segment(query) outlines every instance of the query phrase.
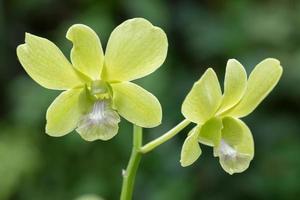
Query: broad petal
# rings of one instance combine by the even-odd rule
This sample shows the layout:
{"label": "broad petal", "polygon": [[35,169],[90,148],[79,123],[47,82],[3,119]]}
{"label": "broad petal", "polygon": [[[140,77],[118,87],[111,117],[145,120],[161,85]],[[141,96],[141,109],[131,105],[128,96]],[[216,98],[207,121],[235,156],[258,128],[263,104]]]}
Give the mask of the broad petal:
{"label": "broad petal", "polygon": [[210,146],[215,146],[219,144],[221,139],[221,130],[223,127],[222,122],[223,121],[219,118],[214,117],[206,122],[202,127],[199,136],[199,141],[204,144]]}
{"label": "broad petal", "polygon": [[279,61],[275,59],[269,58],[259,63],[252,72],[249,77],[248,82],[247,88],[244,95],[239,103],[229,111],[228,115],[233,116],[238,118],[246,116],[252,112],[260,103],[272,90],[278,82],[282,74],[282,68]]}
{"label": "broad petal", "polygon": [[238,61],[234,59],[230,59],[227,63],[225,76],[224,87],[224,92],[222,102],[220,107],[217,113],[221,113],[229,109],[235,105],[240,101],[246,90],[247,86],[247,74],[244,68]]}
{"label": "broad petal", "polygon": [[72,89],[61,93],[54,101],[50,106],[47,111],[46,117],[47,121],[46,128],[46,132],[48,135],[56,137],[63,136],[72,131],[76,128],[79,121],[81,117],[84,113],[88,105],[88,101],[85,93],[83,89]]}
{"label": "broad petal", "polygon": [[196,82],[184,101],[181,109],[184,116],[189,120],[193,122],[203,124],[215,114],[221,102],[222,95],[220,86],[216,75],[213,69],[209,68],[203,75],[200,80]]}
{"label": "broad petal", "polygon": [[126,82],[119,83],[111,84],[113,92],[113,101],[114,107],[122,117],[135,124],[139,126],[148,128],[157,126],[161,123],[162,117],[162,109],[160,104],[156,97],[144,89],[134,83]]}
{"label": "broad petal", "polygon": [[190,165],[194,163],[200,156],[202,151],[198,142],[198,137],[201,127],[198,125],[191,130],[182,147],[181,153],[181,157],[180,162],[182,167],[185,167]]}
{"label": "broad petal", "polygon": [[25,40],[25,44],[19,45],[17,48],[17,55],[23,67],[30,77],[42,86],[46,88],[51,89],[63,90],[73,88],[79,85],[82,85],[83,81],[77,74],[76,72],[60,50],[53,43],[46,39],[26,33]]}
{"label": "broad petal", "polygon": [[124,22],[114,29],[109,39],[105,55],[105,65],[103,73],[103,79],[110,81],[129,81],[143,77],[153,72],[162,65],[166,57],[168,45],[167,37],[163,30],[153,25],[145,19],[139,18],[134,18]]}
{"label": "broad petal", "polygon": [[104,56],[100,40],[95,32],[89,27],[85,25],[81,24],[76,24],[71,26],[68,31],[66,35],[67,39],[68,39],[73,43],[73,47],[71,51],[71,59],[73,66],[81,72],[89,77],[94,80],[99,80],[102,69],[104,61]]}
{"label": "broad petal", "polygon": [[218,156],[219,158],[220,163],[222,167],[227,173],[231,174],[236,173],[240,173],[244,171],[248,168],[250,163],[254,156],[254,145],[253,138],[251,132],[247,126],[240,120],[238,120],[243,129],[243,137],[241,141],[237,144],[235,145],[230,145],[229,142],[224,139],[223,138],[219,146],[214,149],[215,156]]}

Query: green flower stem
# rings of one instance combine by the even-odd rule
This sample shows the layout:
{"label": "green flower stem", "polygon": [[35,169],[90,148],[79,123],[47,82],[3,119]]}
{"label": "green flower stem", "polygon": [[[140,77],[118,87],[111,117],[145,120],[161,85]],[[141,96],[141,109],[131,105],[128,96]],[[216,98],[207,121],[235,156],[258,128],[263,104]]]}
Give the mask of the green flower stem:
{"label": "green flower stem", "polygon": [[138,126],[134,125],[133,138],[133,146],[129,162],[126,170],[123,174],[123,181],[121,195],[120,200],[132,200],[132,196],[133,192],[135,179],[137,171],[142,156],[142,152],[144,154],[149,152],[158,146],[162,144],[172,138],[189,124],[190,124],[190,121],[185,119],[180,123],[170,130],[158,138],[149,143],[142,147],[142,128]]}
{"label": "green flower stem", "polygon": [[189,120],[186,119],[184,120],[173,128],[161,136],[156,139],[152,141],[140,148],[140,152],[144,154],[149,152],[154,149],[158,146],[167,141],[173,137],[188,125],[191,123]]}
{"label": "green flower stem", "polygon": [[129,162],[126,170],[123,174],[123,181],[121,195],[120,200],[132,200],[132,196],[136,174],[141,158],[142,154],[140,153],[140,149],[142,145],[142,131],[143,131],[141,127],[134,125],[133,138],[133,145],[131,154]]}

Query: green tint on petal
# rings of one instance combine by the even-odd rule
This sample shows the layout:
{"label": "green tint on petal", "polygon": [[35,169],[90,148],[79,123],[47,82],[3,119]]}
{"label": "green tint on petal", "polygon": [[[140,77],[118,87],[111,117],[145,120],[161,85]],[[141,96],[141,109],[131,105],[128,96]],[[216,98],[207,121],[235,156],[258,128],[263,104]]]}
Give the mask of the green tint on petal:
{"label": "green tint on petal", "polygon": [[118,114],[115,110],[112,109],[111,102],[108,101],[110,100],[100,100],[95,102],[91,111],[81,118],[81,119],[78,124],[78,128],[76,130],[84,140],[90,141],[101,140],[108,140],[114,137],[118,132],[119,127],[118,124],[120,122],[120,118]]}
{"label": "green tint on petal", "polygon": [[215,146],[219,144],[221,139],[221,130],[223,126],[222,124],[222,120],[219,118],[214,117],[206,122],[202,127],[199,136],[199,141],[204,144],[210,146]]}
{"label": "green tint on petal", "polygon": [[75,71],[72,66],[62,53],[57,46],[50,41],[46,39],[26,33],[25,40],[25,44],[19,45],[17,48],[17,55],[22,65],[31,78],[41,85],[46,88],[51,89],[63,90],[73,88],[77,86],[82,85],[82,81]]}
{"label": "green tint on petal", "polygon": [[143,77],[153,72],[162,65],[166,57],[168,45],[167,37],[163,30],[153,25],[147,20],[140,18],[134,18],[124,22],[114,29],[110,36],[105,53],[105,65],[103,73],[103,79],[110,81],[129,81]]}
{"label": "green tint on petal", "polygon": [[187,96],[184,101],[181,109],[183,114],[185,118],[195,123],[199,123],[203,124],[214,115],[218,108],[221,102],[222,96],[221,89],[219,84],[218,79],[213,69],[209,68],[206,71],[200,79],[200,80],[196,82]]}
{"label": "green tint on petal", "polygon": [[47,111],[46,117],[47,121],[46,128],[46,133],[51,136],[57,137],[65,135],[72,131],[76,128],[77,124],[84,112],[83,110],[86,106],[85,102],[82,98],[85,93],[83,89],[72,89],[61,93],[54,101],[50,106]]}
{"label": "green tint on petal", "polygon": [[161,123],[162,117],[162,109],[160,104],[156,97],[144,89],[137,85],[133,83],[127,82],[120,83],[112,84],[111,85],[113,92],[113,101],[114,107],[120,115],[132,123],[137,125],[143,127],[149,128],[157,126]]}
{"label": "green tint on petal", "polygon": [[227,63],[225,76],[224,87],[224,92],[222,102],[220,107],[217,113],[221,113],[229,109],[238,103],[241,99],[247,87],[247,74],[244,68],[238,61],[234,59],[230,59]]}
{"label": "green tint on petal", "polygon": [[76,24],[71,26],[68,31],[66,37],[73,43],[73,47],[71,51],[71,59],[73,66],[81,72],[89,77],[94,80],[99,79],[102,69],[104,61],[104,56],[100,40],[95,32],[89,27],[85,25],[80,24]]}
{"label": "green tint on petal", "polygon": [[240,120],[230,117],[224,117],[222,121],[223,125],[222,133],[222,137],[228,144],[232,146],[237,145],[243,140],[244,132],[244,128]]}
{"label": "green tint on petal", "polygon": [[246,116],[252,112],[259,104],[272,90],[278,82],[282,74],[282,68],[278,60],[271,58],[269,58],[264,60],[257,65],[249,76],[247,88],[243,97],[239,103],[231,110],[229,111],[228,115],[240,118]]}
{"label": "green tint on petal", "polygon": [[222,167],[226,172],[230,174],[243,172],[244,171],[248,168],[250,163],[254,156],[254,144],[252,135],[248,127],[240,120],[237,121],[239,122],[242,127],[242,131],[243,137],[241,141],[237,144],[235,145],[230,145],[229,142],[224,139],[222,139],[220,144],[219,146],[214,148],[214,154],[219,157],[219,160]]}
{"label": "green tint on petal", "polygon": [[200,146],[198,142],[198,137],[201,127],[198,125],[191,130],[183,144],[181,152],[181,157],[180,162],[182,167],[184,167],[188,166],[192,164],[198,159],[202,152]]}

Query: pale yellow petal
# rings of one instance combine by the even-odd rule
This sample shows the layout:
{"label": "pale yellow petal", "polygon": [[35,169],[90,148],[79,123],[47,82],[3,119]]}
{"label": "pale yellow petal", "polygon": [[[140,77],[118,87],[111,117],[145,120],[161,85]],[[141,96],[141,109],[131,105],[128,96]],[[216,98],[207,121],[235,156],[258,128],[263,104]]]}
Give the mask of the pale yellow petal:
{"label": "pale yellow petal", "polygon": [[259,63],[252,72],[249,77],[246,91],[240,102],[234,107],[228,111],[228,115],[240,118],[246,116],[252,112],[260,103],[272,90],[278,82],[282,74],[282,68],[278,60],[272,58],[268,58]]}
{"label": "pale yellow petal", "polygon": [[182,147],[181,153],[181,157],[180,162],[182,167],[185,167],[190,165],[194,163],[200,156],[202,151],[198,142],[198,138],[199,132],[201,128],[200,126],[195,126],[190,132],[187,138],[186,138]]}
{"label": "pale yellow petal", "polygon": [[203,124],[215,114],[221,102],[222,96],[221,89],[219,84],[218,79],[213,69],[209,68],[203,75],[200,80],[196,82],[187,96],[184,101],[181,109],[184,116],[189,120],[193,122]]}
{"label": "pale yellow petal", "polygon": [[247,74],[244,68],[238,61],[234,59],[230,59],[227,63],[225,76],[224,87],[224,92],[222,102],[220,107],[217,113],[221,113],[229,109],[235,105],[240,101],[246,90],[247,86]]}
{"label": "pale yellow petal", "polygon": [[73,88],[83,84],[83,80],[81,79],[68,61],[60,50],[50,41],[46,39],[27,33],[26,32],[25,44],[19,45],[17,49],[17,55],[22,65],[31,78],[41,85],[46,88],[51,89],[63,90]]}
{"label": "pale yellow petal", "polygon": [[103,73],[103,79],[111,81],[129,81],[143,77],[153,72],[163,64],[167,54],[168,43],[166,35],[163,30],[153,25],[147,20],[140,18],[134,18],[124,22],[114,29],[109,39],[105,54],[105,65]]}
{"label": "pale yellow petal", "polygon": [[113,101],[114,107],[122,117],[135,124],[139,126],[148,128],[157,126],[161,123],[162,117],[162,111],[161,106],[159,102],[156,97],[144,89],[137,85],[133,83],[127,82],[120,83],[112,84],[111,85],[113,92]]}
{"label": "pale yellow petal", "polygon": [[84,89],[72,89],[61,93],[54,101],[50,106],[47,111],[46,117],[47,121],[46,128],[46,133],[51,136],[57,137],[65,135],[72,131],[76,128],[79,121],[82,116],[87,108],[88,100],[84,91]]}
{"label": "pale yellow petal", "polygon": [[94,80],[99,79],[102,69],[104,61],[104,56],[100,40],[95,32],[89,27],[85,25],[81,24],[76,24],[71,26],[68,31],[66,35],[67,39],[73,42],[73,47],[71,51],[71,60],[74,67],[87,76]]}

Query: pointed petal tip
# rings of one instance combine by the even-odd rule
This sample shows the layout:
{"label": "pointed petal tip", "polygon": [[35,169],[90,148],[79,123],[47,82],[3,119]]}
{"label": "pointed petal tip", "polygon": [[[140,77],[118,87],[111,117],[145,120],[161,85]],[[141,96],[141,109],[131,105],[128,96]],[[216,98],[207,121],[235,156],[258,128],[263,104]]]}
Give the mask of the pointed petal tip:
{"label": "pointed petal tip", "polygon": [[70,130],[62,132],[55,132],[51,131],[49,127],[48,126],[47,124],[45,128],[45,133],[50,136],[53,137],[61,137],[66,135],[73,131],[74,130]]}
{"label": "pointed petal tip", "polygon": [[233,62],[238,60],[234,58],[230,58],[229,57],[228,62],[232,62],[233,60]]}
{"label": "pointed petal tip", "polygon": [[25,43],[27,44],[31,38],[39,38],[39,37],[33,34],[26,32],[25,33]]}
{"label": "pointed petal tip", "polygon": [[25,32],[25,41],[26,39],[26,38],[32,36],[32,34],[28,32]]}
{"label": "pointed petal tip", "polygon": [[181,167],[187,167],[191,165],[193,163],[188,163],[184,162],[181,158],[180,163]]}
{"label": "pointed petal tip", "polygon": [[273,65],[276,66],[277,66],[281,72],[283,70],[281,64],[281,63],[278,59],[274,58],[267,58],[262,61],[260,62],[267,62],[275,64]]}
{"label": "pointed petal tip", "polygon": [[16,47],[16,53],[18,58],[20,59],[20,55],[23,49],[24,51],[26,47],[26,46],[25,42],[24,44],[21,44]]}
{"label": "pointed petal tip", "polygon": [[215,73],[215,72],[212,67],[210,67],[205,71],[211,73]]}
{"label": "pointed petal tip", "polygon": [[196,85],[200,83],[202,78],[208,75],[209,74],[211,74],[216,75],[215,70],[214,72],[213,68],[210,67],[205,70],[205,71],[196,82],[195,81],[193,85]]}
{"label": "pointed petal tip", "polygon": [[227,65],[231,64],[235,64],[242,65],[238,60],[234,58],[230,58],[229,60],[228,58]]}
{"label": "pointed petal tip", "polygon": [[280,61],[278,59],[274,58],[267,58],[263,60],[263,61],[267,62],[265,61],[270,62],[274,62],[279,65],[280,65]]}

